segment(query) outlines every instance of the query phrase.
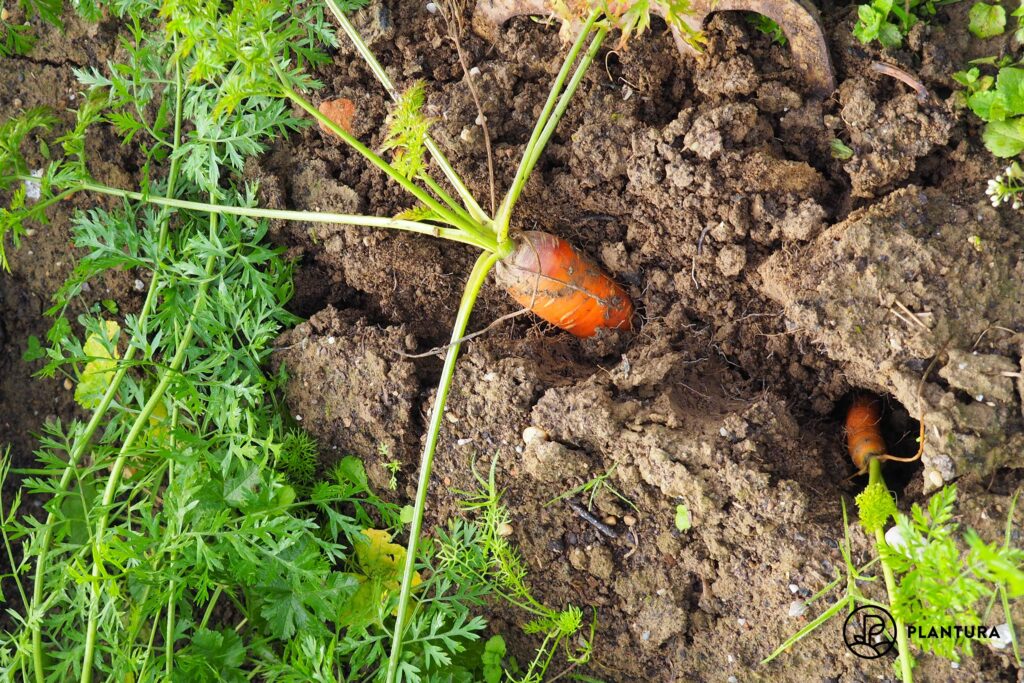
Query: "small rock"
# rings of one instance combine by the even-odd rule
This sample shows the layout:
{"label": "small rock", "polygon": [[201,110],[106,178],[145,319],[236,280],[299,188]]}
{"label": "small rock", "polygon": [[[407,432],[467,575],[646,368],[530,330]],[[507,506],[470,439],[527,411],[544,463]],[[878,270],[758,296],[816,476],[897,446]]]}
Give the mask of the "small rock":
{"label": "small rock", "polygon": [[145,288],[145,283],[140,279],[135,279],[133,285],[135,291],[142,292]]}
{"label": "small rock", "polygon": [[623,521],[626,526],[631,527],[635,525],[637,521],[636,517],[630,514],[626,514],[623,518]]}
{"label": "small rock", "polygon": [[989,640],[990,645],[998,649],[1004,649],[1013,642],[1012,641],[1009,624],[1005,622],[996,626],[999,636]]}
{"label": "small rock", "polygon": [[523,432],[522,438],[524,443],[528,445],[535,442],[541,442],[548,441],[548,434],[543,430],[534,426],[528,426]]}
{"label": "small rock", "polygon": [[808,608],[805,602],[800,600],[795,600],[790,604],[788,613],[791,618],[795,618],[803,616],[806,612]]}
{"label": "small rock", "polygon": [[497,532],[499,536],[503,537],[507,537],[513,534],[514,530],[511,524],[507,523],[501,523],[498,527]]}
{"label": "small rock", "polygon": [[615,526],[618,521],[615,515],[607,515],[603,520],[604,523],[609,526]]}
{"label": "small rock", "polygon": [[73,388],[73,384],[70,378],[65,378],[64,382],[63,383],[64,388],[69,391]]}

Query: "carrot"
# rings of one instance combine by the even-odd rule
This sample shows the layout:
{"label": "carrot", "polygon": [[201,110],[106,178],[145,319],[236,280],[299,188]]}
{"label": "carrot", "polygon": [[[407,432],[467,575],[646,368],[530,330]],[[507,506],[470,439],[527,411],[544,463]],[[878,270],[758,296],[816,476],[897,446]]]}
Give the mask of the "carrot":
{"label": "carrot", "polygon": [[527,231],[520,234],[516,248],[510,255],[498,262],[495,272],[497,280],[518,303],[545,320],[579,337],[591,337],[600,329],[631,329],[634,308],[630,298],[624,289],[616,283],[595,263],[561,238],[539,231]]}
{"label": "carrot", "polygon": [[847,414],[846,421],[847,444],[850,456],[859,473],[863,473],[867,471],[869,459],[885,455],[886,445],[880,430],[881,414],[881,405],[879,399],[866,394],[857,394]]}
{"label": "carrot", "polygon": [[877,397],[867,394],[858,394],[849,408],[846,419],[847,444],[851,459],[858,470],[855,476],[867,473],[871,459],[883,461],[912,462],[918,460],[923,453],[924,443],[924,422],[922,418],[919,450],[914,456],[905,458],[886,454],[887,448],[880,429],[881,417],[881,402]]}

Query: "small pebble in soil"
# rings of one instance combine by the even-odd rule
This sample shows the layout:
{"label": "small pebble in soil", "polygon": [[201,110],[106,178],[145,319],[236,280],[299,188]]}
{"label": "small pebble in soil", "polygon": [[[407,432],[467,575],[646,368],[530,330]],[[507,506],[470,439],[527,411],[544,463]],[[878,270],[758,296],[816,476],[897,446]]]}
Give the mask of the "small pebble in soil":
{"label": "small pebble in soil", "polygon": [[435,14],[438,10],[438,6],[432,2],[428,2],[425,7],[426,11],[431,14]]}
{"label": "small pebble in soil", "polygon": [[144,291],[145,287],[145,283],[140,279],[135,279],[133,285],[134,289],[139,292]]}
{"label": "small pebble in soil", "polygon": [[[41,195],[41,184],[36,181],[24,181],[25,193],[25,199],[31,201],[35,201],[39,199]],[[43,173],[42,168],[31,172],[32,176],[37,178],[41,177]]]}
{"label": "small pebble in soil", "polygon": [[805,602],[800,600],[796,600],[790,603],[788,612],[789,616],[794,618],[803,616],[807,610],[807,606]]}
{"label": "small pebble in soil", "polygon": [[473,443],[473,439],[471,438],[461,438],[456,441],[456,442],[459,447],[464,446]]}
{"label": "small pebble in soil", "polygon": [[789,591],[794,594],[798,593],[799,588],[797,584],[793,583],[790,583],[788,587]]}
{"label": "small pebble in soil", "polygon": [[69,391],[73,388],[73,384],[70,378],[65,378],[63,385],[65,389]]}
{"label": "small pebble in soil", "polygon": [[607,515],[603,520],[604,523],[609,526],[615,526],[619,520],[613,515]]}
{"label": "small pebble in soil", "polygon": [[0,11],[0,20],[4,21],[6,22],[10,17],[10,11],[5,8],[1,10]]}
{"label": "small pebble in soil", "polygon": [[474,77],[479,76],[481,72],[479,68],[480,67],[475,66],[470,69],[469,74]]}
{"label": "small pebble in soil", "polygon": [[327,337],[327,343],[330,345],[334,345],[336,342],[336,338],[332,336]]}
{"label": "small pebble in soil", "polygon": [[295,415],[295,420],[301,422],[303,419],[304,418],[300,415]]}
{"label": "small pebble in soil", "polygon": [[507,537],[513,535],[513,528],[511,524],[507,523],[503,523],[499,525],[498,530],[498,536]]}
{"label": "small pebble in soil", "polygon": [[623,518],[624,525],[631,527],[635,525],[637,521],[636,517],[630,514],[626,514]]}
{"label": "small pebble in soil", "polygon": [[746,626],[746,619],[742,618],[738,618],[737,620],[737,624],[742,627]]}
{"label": "small pebble in soil", "polygon": [[539,443],[548,440],[548,434],[543,430],[534,426],[529,426],[523,431],[522,438],[524,443],[528,444],[536,442]]}

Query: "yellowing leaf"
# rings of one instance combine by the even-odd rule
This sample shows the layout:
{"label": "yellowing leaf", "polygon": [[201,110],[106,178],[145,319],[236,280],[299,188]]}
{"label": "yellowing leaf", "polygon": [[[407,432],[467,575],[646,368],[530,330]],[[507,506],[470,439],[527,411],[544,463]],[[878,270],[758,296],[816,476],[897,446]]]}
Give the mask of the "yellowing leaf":
{"label": "yellowing leaf", "polygon": [[[379,606],[387,603],[390,594],[399,590],[401,575],[406,555],[406,549],[400,545],[392,543],[390,534],[386,531],[374,529],[365,529],[361,532],[365,538],[356,540],[354,546],[356,560],[364,574],[357,577],[361,586],[352,601],[349,612],[345,618],[347,624],[368,623],[378,612]],[[413,589],[422,583],[422,576],[417,571],[412,577]],[[397,615],[397,608],[391,613]]]}
{"label": "yellowing leaf", "polygon": [[[386,531],[374,529],[363,529],[362,534],[367,538],[365,542],[361,540],[357,541],[354,548],[357,560],[364,573],[368,577],[379,578],[384,580],[386,586],[390,588],[393,582],[396,588],[400,578],[406,555],[406,550],[402,546],[392,543],[390,534]],[[421,583],[422,579],[417,571],[413,578],[413,587]]]}
{"label": "yellowing leaf", "polygon": [[116,361],[118,357],[114,341],[120,329],[116,321],[104,321],[101,333],[90,334],[83,346],[83,351],[86,356],[92,358],[83,368],[74,397],[81,406],[89,409],[97,407],[112,378],[117,365]]}
{"label": "yellowing leaf", "polygon": [[152,412],[149,419],[149,427],[147,431],[147,436],[155,446],[163,443],[168,433],[168,427],[167,423],[168,417],[168,413],[165,405],[162,401],[157,403]]}

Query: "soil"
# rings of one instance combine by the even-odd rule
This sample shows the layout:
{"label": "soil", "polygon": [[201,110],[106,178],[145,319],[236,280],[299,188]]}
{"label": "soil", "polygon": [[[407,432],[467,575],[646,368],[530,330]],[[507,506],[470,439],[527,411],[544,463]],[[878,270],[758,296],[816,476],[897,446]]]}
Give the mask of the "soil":
{"label": "soil", "polygon": [[[547,230],[574,241],[631,291],[643,315],[638,332],[583,342],[522,316],[465,345],[435,463],[427,529],[459,514],[457,490],[473,487],[472,469],[499,459],[498,478],[538,597],[549,604],[597,607],[598,630],[589,674],[610,681],[785,681],[894,679],[890,659],[862,661],[842,647],[840,626],[832,622],[767,666],[758,662],[813,615],[790,617],[790,603],[823,587],[841,564],[841,500],[859,491],[843,445],[842,414],[853,392],[866,389],[886,397],[885,434],[896,454],[914,453],[919,419],[927,425],[923,463],[889,469],[903,509],[948,481],[959,485],[962,521],[995,541],[1020,480],[1024,442],[1024,264],[1020,213],[990,207],[983,188],[1002,166],[982,147],[977,122],[956,107],[950,73],[997,47],[970,39],[963,2],[914,29],[906,48],[884,54],[853,39],[854,7],[829,5],[823,11],[838,83],[836,95],[824,103],[807,96],[787,49],[770,43],[733,12],[711,16],[706,54],[682,59],[661,24],[627,49],[608,51],[588,73],[520,202],[514,228]],[[275,360],[288,370],[287,406],[319,441],[326,460],[353,453],[364,457],[377,489],[404,502],[413,495],[419,450],[440,367],[438,355],[410,358],[444,343],[475,254],[434,240],[348,227],[279,224],[272,234],[299,262],[294,310],[309,320],[281,336]],[[396,82],[425,79],[436,139],[480,199],[488,196],[487,166],[477,112],[443,24],[421,4],[388,0],[359,13],[356,23]],[[18,360],[29,335],[46,333],[40,310],[69,269],[66,211],[12,258],[13,275],[1,278],[0,436],[24,462],[43,417],[70,415],[70,394],[56,381],[29,380],[30,366]],[[507,187],[564,51],[556,28],[513,18],[493,45],[471,34],[462,37],[493,137],[497,187]],[[411,204],[400,190],[314,126],[278,145],[246,168],[267,206],[391,214]],[[113,25],[75,27],[0,76],[0,111],[42,103],[56,108],[74,91],[70,67],[104,62],[113,47]],[[327,85],[316,97],[356,101],[354,133],[378,148],[387,98],[345,41],[318,77]],[[921,680],[1018,680],[1007,652],[981,648],[957,667],[927,656],[919,660]],[[609,481],[631,504],[605,492],[594,503],[613,533],[606,536],[555,497],[610,469]],[[522,662],[539,642],[518,631],[526,616],[496,604],[489,616]],[[483,293],[470,326],[477,330],[516,308],[503,292],[489,286]],[[881,58],[919,76],[931,95],[925,103],[903,84],[868,68]],[[110,282],[114,297],[131,310],[131,275]],[[673,524],[680,503],[689,509],[693,528],[680,532]],[[401,461],[398,492],[387,492],[390,460]],[[829,153],[835,137],[855,150],[846,162]],[[869,542],[853,529],[855,560],[868,557]],[[129,172],[106,150],[112,181]],[[941,360],[922,385],[922,376],[936,354]]]}

